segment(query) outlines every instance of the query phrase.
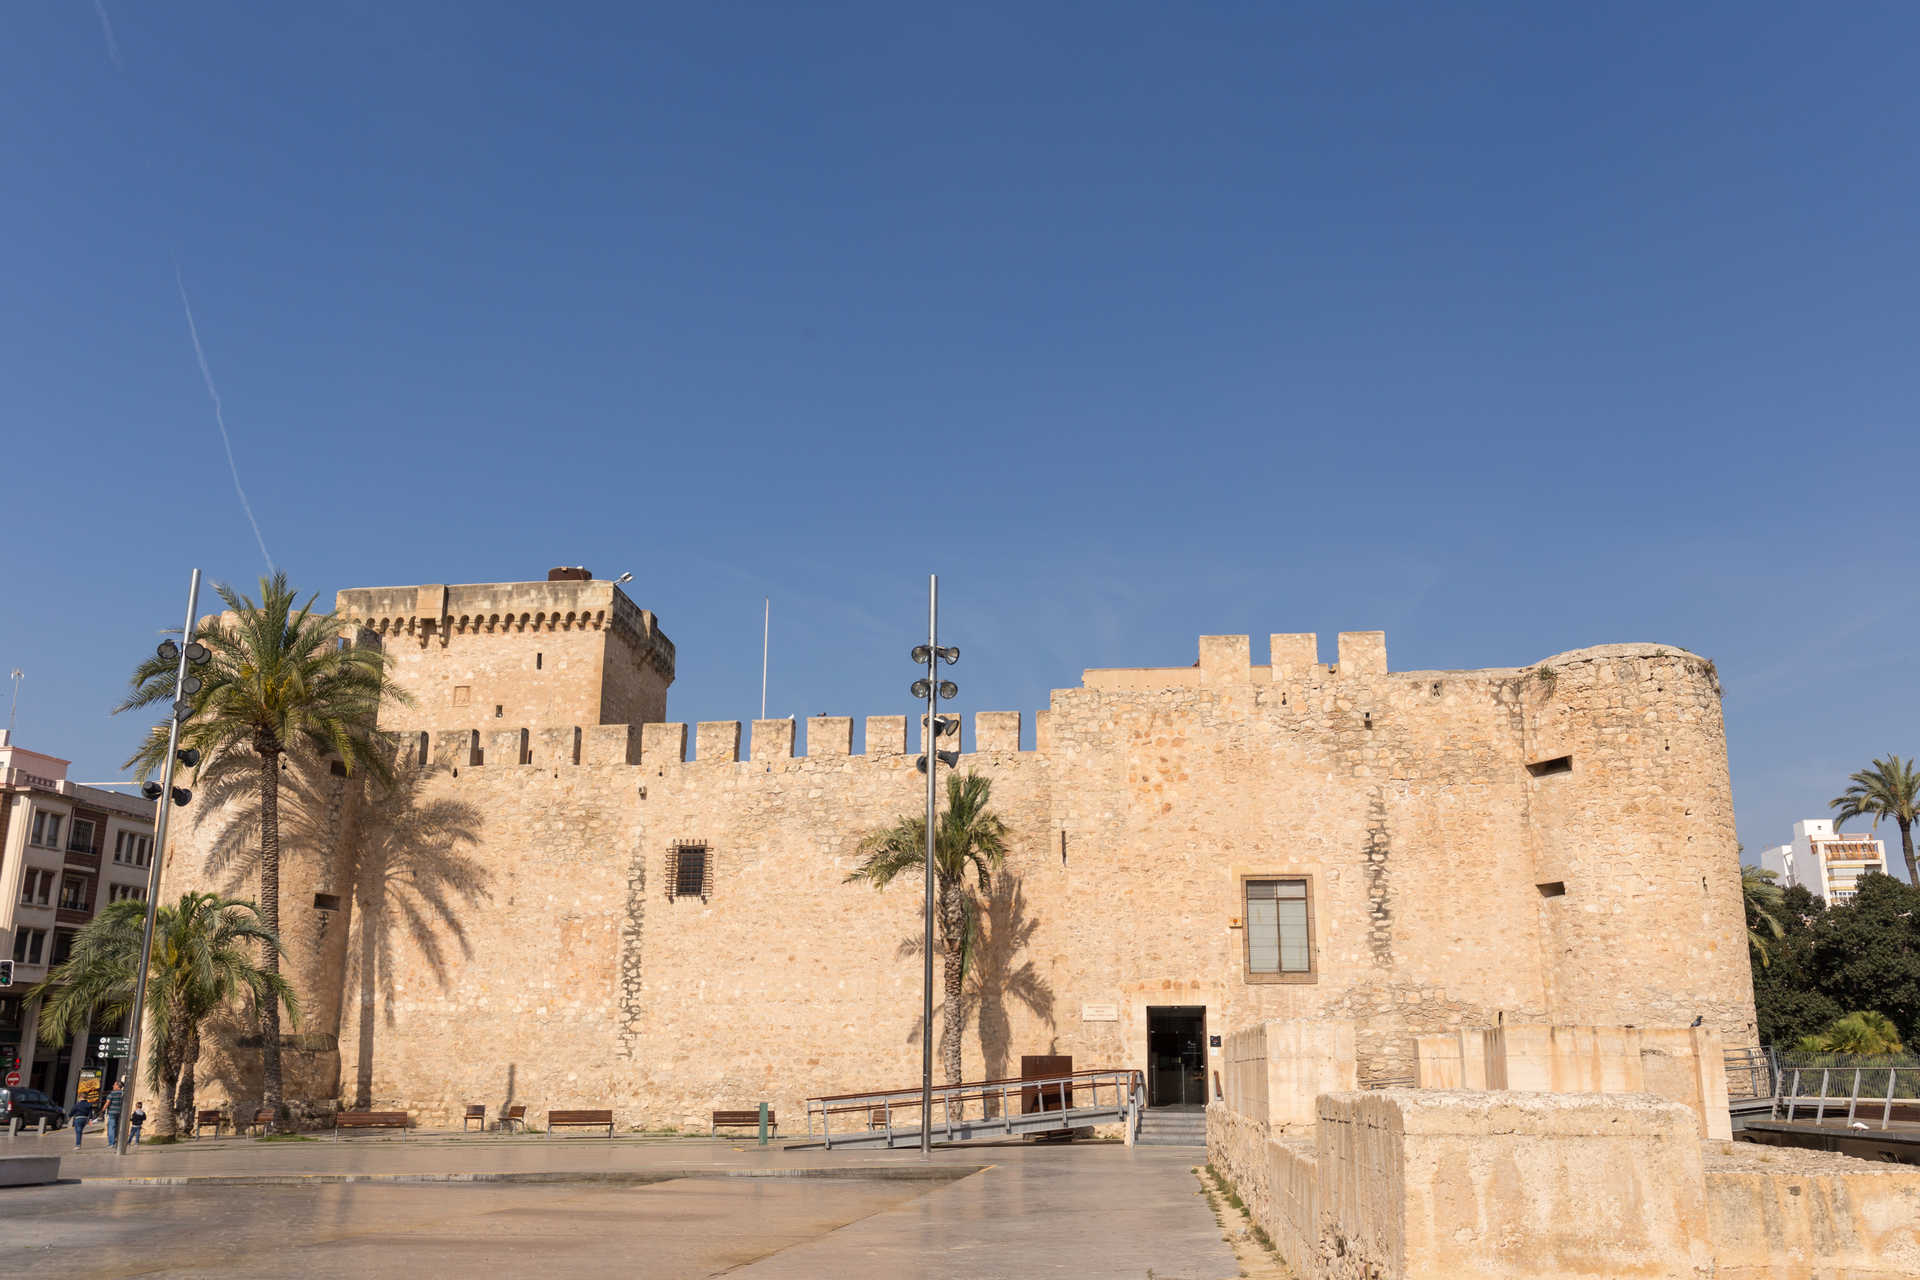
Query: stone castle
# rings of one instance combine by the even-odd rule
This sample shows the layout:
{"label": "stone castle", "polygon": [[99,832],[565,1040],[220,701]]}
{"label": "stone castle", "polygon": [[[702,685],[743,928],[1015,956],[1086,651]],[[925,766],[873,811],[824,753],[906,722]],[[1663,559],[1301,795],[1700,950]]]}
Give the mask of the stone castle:
{"label": "stone castle", "polygon": [[[1259,666],[1246,636],[1202,636],[1193,666],[1091,670],[1034,716],[1029,750],[1018,711],[976,713],[961,769],[988,775],[1012,848],[983,911],[984,940],[968,980],[966,1077],[1017,1076],[1025,1054],[1071,1055],[1075,1066],[1146,1068],[1155,1102],[1201,1102],[1227,1032],[1275,1018],[1351,1021],[1361,1084],[1411,1081],[1417,1037],[1468,1027],[1554,1024],[1705,1027],[1732,1045],[1754,1042],[1754,1017],[1718,682],[1711,662],[1675,647],[1626,643],[1571,651],[1523,668],[1390,672],[1382,633],[1346,632],[1326,663],[1312,634],[1275,634]],[[322,761],[290,766],[285,789],[282,930],[304,1013],[286,1049],[289,1097],[411,1110],[426,1124],[455,1125],[466,1103],[615,1107],[621,1127],[705,1127],[708,1110],[768,1102],[797,1121],[807,1096],[917,1084],[919,1072],[919,893],[845,883],[863,835],[923,807],[919,714],[867,716],[857,752],[851,718],[811,718],[798,755],[794,720],[677,724],[665,718],[677,655],[654,615],[583,570],[557,570],[544,582],[343,590],[336,605],[354,643],[382,645],[410,698],[381,711],[402,763],[392,784],[365,783]],[[254,896],[246,812],[208,809],[178,827],[162,892],[209,886]],[[230,1028],[202,1056],[202,1097],[258,1098],[258,1041]]]}

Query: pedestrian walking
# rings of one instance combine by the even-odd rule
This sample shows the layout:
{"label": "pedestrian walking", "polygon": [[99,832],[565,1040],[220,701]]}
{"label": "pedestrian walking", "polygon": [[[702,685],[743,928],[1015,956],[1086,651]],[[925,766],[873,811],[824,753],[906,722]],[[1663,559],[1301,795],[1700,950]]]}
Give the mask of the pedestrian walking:
{"label": "pedestrian walking", "polygon": [[131,1132],[130,1137],[130,1145],[138,1145],[141,1140],[142,1129],[146,1119],[143,1101],[139,1101],[128,1118]]}
{"label": "pedestrian walking", "polygon": [[105,1112],[108,1146],[117,1148],[119,1136],[118,1129],[123,1109],[126,1081],[122,1076],[106,1096]]}
{"label": "pedestrian walking", "polygon": [[84,1131],[93,1114],[93,1107],[85,1096],[78,1098],[69,1116],[74,1135],[76,1149],[80,1148]]}

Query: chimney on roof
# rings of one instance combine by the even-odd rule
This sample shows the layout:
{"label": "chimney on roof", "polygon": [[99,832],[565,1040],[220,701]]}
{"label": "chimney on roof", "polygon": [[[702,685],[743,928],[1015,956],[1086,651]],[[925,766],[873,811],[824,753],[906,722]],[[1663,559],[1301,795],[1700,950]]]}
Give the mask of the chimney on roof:
{"label": "chimney on roof", "polygon": [[580,566],[572,567],[554,567],[549,570],[547,580],[551,582],[572,581],[592,581],[592,575],[587,568]]}

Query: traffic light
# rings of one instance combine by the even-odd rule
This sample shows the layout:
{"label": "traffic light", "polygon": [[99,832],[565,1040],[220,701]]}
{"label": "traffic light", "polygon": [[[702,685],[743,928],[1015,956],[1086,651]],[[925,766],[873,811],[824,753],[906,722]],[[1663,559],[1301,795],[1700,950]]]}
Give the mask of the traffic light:
{"label": "traffic light", "polygon": [[0,960],[0,988],[13,986],[14,974],[14,962],[10,959]]}

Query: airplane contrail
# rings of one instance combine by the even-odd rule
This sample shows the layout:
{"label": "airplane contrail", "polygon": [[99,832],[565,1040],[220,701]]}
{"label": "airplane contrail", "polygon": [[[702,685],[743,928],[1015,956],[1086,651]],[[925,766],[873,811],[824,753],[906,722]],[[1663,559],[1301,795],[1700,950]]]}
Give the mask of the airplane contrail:
{"label": "airplane contrail", "polygon": [[93,0],[93,5],[102,26],[111,62],[118,69],[124,70],[123,61],[109,16],[101,0]]}
{"label": "airplane contrail", "polygon": [[205,385],[214,406],[216,420],[223,442],[235,489],[270,572],[275,571],[274,563],[266,547],[261,531],[241,483],[227,427],[224,421],[222,401],[214,381],[197,332],[197,327],[181,274],[176,264],[176,283],[185,313],[191,339]]}

